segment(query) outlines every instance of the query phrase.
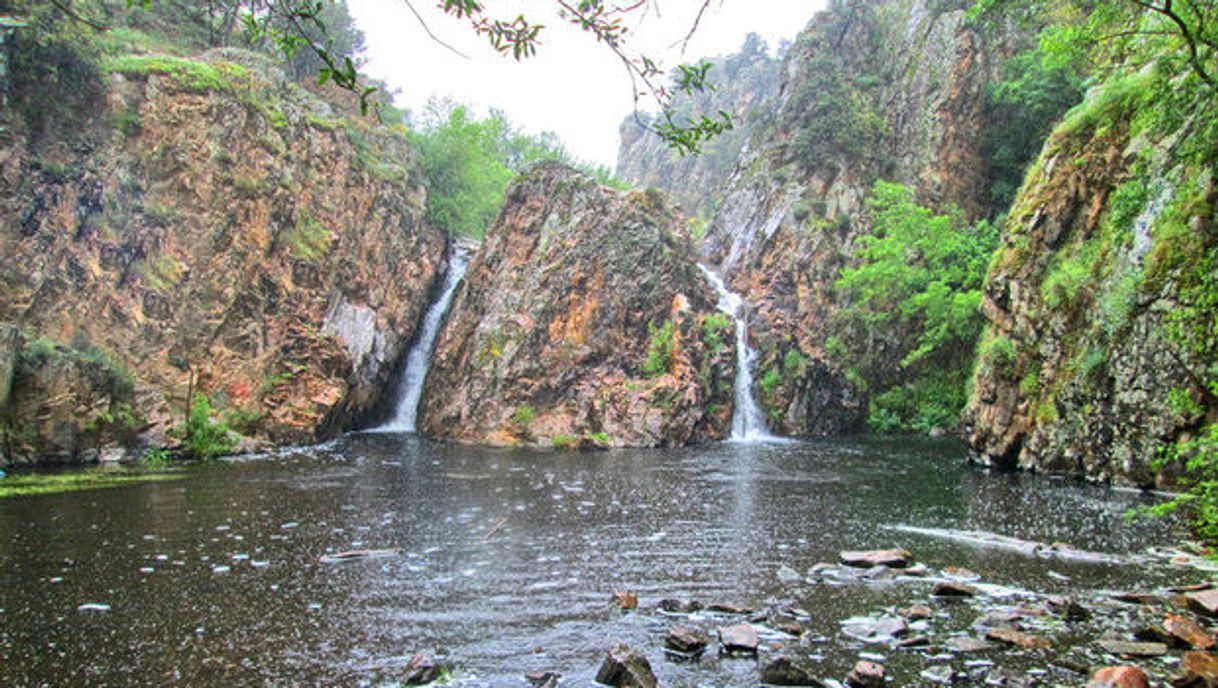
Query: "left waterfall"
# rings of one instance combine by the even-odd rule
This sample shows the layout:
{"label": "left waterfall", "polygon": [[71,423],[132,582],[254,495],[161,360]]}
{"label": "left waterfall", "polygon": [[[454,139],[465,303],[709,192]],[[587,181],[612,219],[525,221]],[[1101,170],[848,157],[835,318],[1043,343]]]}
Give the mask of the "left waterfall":
{"label": "left waterfall", "polygon": [[375,431],[414,433],[416,429],[417,412],[436,340],[455,293],[465,273],[469,258],[468,248],[457,246],[450,258],[443,289],[438,299],[429,307],[416,340],[408,353],[405,368],[402,374],[397,397],[397,405],[393,417]]}

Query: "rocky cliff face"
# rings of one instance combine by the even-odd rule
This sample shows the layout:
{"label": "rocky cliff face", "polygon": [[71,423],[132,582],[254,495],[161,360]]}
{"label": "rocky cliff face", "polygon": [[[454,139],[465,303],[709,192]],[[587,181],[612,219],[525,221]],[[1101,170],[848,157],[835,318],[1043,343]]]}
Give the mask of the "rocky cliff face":
{"label": "rocky cliff face", "polygon": [[955,204],[975,218],[990,212],[984,146],[985,85],[996,79],[1001,66],[1013,49],[1014,38],[994,36],[964,23],[964,3],[870,0],[838,5],[817,15],[787,54],[772,121],[757,130],[730,180],[700,249],[707,260],[720,264],[732,283],[754,305],[751,334],[759,356],[756,378],[767,383],[759,392],[774,430],[797,435],[835,434],[859,428],[867,407],[861,387],[845,379],[846,364],[826,351],[840,297],[832,287],[842,266],[849,263],[860,230],[867,225],[865,199],[876,178],[914,187],[919,201],[933,207]]}
{"label": "rocky cliff face", "polygon": [[1200,88],[1190,73],[1153,65],[1134,74],[1120,73],[1092,91],[1055,131],[1017,198],[1004,229],[1003,242],[990,267],[982,308],[991,325],[983,343],[968,414],[969,438],[985,462],[1001,466],[1051,471],[1146,485],[1172,482],[1178,463],[1156,461],[1218,419],[1218,346],[1215,342],[1215,296],[1218,292],[1218,179],[1218,129],[1211,115],[1217,105],[1212,89]]}
{"label": "rocky cliff face", "polygon": [[[770,99],[777,93],[780,58],[771,57],[762,41],[751,33],[739,53],[706,61],[712,63],[707,77],[715,88],[691,96],[679,94],[674,105],[680,117],[698,118],[705,114],[715,116],[721,109],[733,115],[734,128],[707,142],[699,155],[680,155],[651,133],[633,116],[624,120],[619,129],[620,144],[615,176],[639,187],[655,187],[671,194],[690,217],[702,222],[710,218],[719,202],[721,190],[758,123],[766,121]],[[642,123],[646,123],[647,115],[641,115]]]}
{"label": "rocky cliff face", "polygon": [[[159,442],[167,428],[181,421],[188,388],[208,394],[245,434],[281,442],[308,441],[339,430],[376,403],[427,302],[431,282],[442,266],[446,239],[423,222],[423,190],[410,175],[410,154],[400,133],[343,114],[279,75],[253,55],[224,50],[197,60],[138,55],[106,61],[90,109],[74,124],[40,128],[6,114],[0,164],[0,320],[26,333],[25,344],[58,353],[16,370],[5,412],[5,457],[9,462],[48,458],[47,436],[82,437],[81,428],[121,416]],[[101,358],[131,382],[125,397],[73,391],[77,372],[58,376],[48,364],[81,369],[80,356]],[[77,400],[73,432],[47,431],[36,407],[54,392]],[[48,454],[77,459],[91,442],[73,440]]]}
{"label": "rocky cliff face", "polygon": [[652,446],[677,445],[725,437],[730,424],[734,354],[730,321],[715,311],[716,297],[695,263],[692,247],[677,231],[680,217],[658,192],[619,194],[566,167],[544,163],[508,189],[504,209],[471,262],[438,341],[420,407],[420,430],[427,435],[491,444]]}

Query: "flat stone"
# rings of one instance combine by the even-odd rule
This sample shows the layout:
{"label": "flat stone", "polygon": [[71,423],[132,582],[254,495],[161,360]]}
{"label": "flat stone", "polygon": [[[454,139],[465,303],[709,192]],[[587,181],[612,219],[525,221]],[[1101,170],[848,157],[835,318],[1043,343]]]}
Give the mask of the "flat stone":
{"label": "flat stone", "polygon": [[1156,603],[1160,599],[1155,595],[1150,593],[1134,592],[1122,592],[1112,595],[1112,599],[1123,602],[1132,604],[1147,605]]}
{"label": "flat stone", "polygon": [[859,568],[872,568],[876,566],[886,566],[892,568],[904,568],[912,564],[912,553],[902,548],[895,549],[854,551],[843,551],[839,553],[839,560],[843,565]]}
{"label": "flat stone", "polygon": [[1180,665],[1181,674],[1172,678],[1171,685],[1175,688],[1218,688],[1218,658],[1208,652],[1185,652]]}
{"label": "flat stone", "polygon": [[758,633],[752,625],[745,623],[730,626],[717,628],[719,642],[724,653],[743,653],[756,655],[759,643]]}
{"label": "flat stone", "polygon": [[404,669],[403,681],[404,685],[413,686],[429,684],[438,680],[449,672],[448,667],[427,653],[421,652],[414,655]]}
{"label": "flat stone", "polygon": [[1182,616],[1176,615],[1168,615],[1163,622],[1163,628],[1169,635],[1181,643],[1197,650],[1209,650],[1215,647],[1215,637],[1195,622]]}
{"label": "flat stone", "polygon": [[1218,589],[1213,589],[1189,593],[1186,597],[1189,608],[1198,613],[1209,616],[1214,617],[1218,616]]}
{"label": "flat stone", "polygon": [[898,610],[899,615],[911,621],[929,619],[933,617],[933,610],[929,607],[925,605],[916,604]]}
{"label": "flat stone", "polygon": [[1104,667],[1094,673],[1087,684],[1087,688],[1149,688],[1148,677],[1142,669],[1134,666]]}
{"label": "flat stone", "polygon": [[874,629],[874,634],[878,636],[887,636],[895,638],[900,637],[907,634],[909,630],[908,624],[902,619],[898,617],[886,616],[878,619],[875,624]]}
{"label": "flat stone", "polygon": [[525,675],[525,679],[533,686],[537,688],[551,688],[558,685],[561,674],[551,670],[532,671]]}
{"label": "flat stone", "polygon": [[971,597],[977,595],[977,589],[962,583],[948,581],[937,583],[933,590],[932,594],[937,597]]}
{"label": "flat stone", "polygon": [[949,566],[943,569],[943,573],[947,576],[958,580],[975,581],[980,579],[980,575],[966,568]]}
{"label": "flat stone", "polygon": [[706,607],[707,611],[737,615],[743,615],[750,614],[755,610],[749,607],[729,602],[723,602],[722,601],[712,603]]}
{"label": "flat stone", "polygon": [[996,628],[988,631],[985,635],[986,639],[1005,644],[1019,647],[1023,649],[1050,649],[1051,643],[1045,638],[1021,632],[1011,628]]}
{"label": "flat stone", "polygon": [[1135,657],[1157,657],[1167,654],[1168,648],[1166,644],[1153,642],[1132,642],[1119,640],[1105,639],[1097,643],[1103,650],[1111,654]]}
{"label": "flat stone", "polygon": [[1161,626],[1152,624],[1141,628],[1134,632],[1134,637],[1139,641],[1161,643],[1167,645],[1173,645],[1177,643],[1177,639]]}
{"label": "flat stone", "polygon": [[993,649],[994,645],[977,638],[969,637],[954,637],[948,641],[947,646],[956,652],[965,653],[981,652]]}
{"label": "flat stone", "polygon": [[902,648],[914,648],[927,647],[932,643],[928,636],[921,635],[920,635],[902,639],[897,643],[897,647]]}
{"label": "flat stone", "polygon": [[647,659],[624,644],[619,644],[608,652],[596,676],[596,682],[617,688],[656,688],[657,680]]}
{"label": "flat stone", "polygon": [[846,678],[846,685],[852,688],[884,688],[886,670],[883,665],[869,661],[859,661]]}
{"label": "flat stone", "polygon": [[814,676],[811,666],[806,662],[784,655],[779,655],[768,662],[761,668],[760,673],[761,682],[772,685],[781,686],[810,686],[821,687],[825,685]]}
{"label": "flat stone", "polygon": [[665,637],[665,647],[683,654],[694,655],[704,651],[709,642],[705,635],[696,630],[683,627],[674,627],[668,631]]}
{"label": "flat stone", "polygon": [[778,631],[787,635],[797,637],[801,637],[805,631],[802,625],[796,622],[781,622],[773,625],[774,630]]}

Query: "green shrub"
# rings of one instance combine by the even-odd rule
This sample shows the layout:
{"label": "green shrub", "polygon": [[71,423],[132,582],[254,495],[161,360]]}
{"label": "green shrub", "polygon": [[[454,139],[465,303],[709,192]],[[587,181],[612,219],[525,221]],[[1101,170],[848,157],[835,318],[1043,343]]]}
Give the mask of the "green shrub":
{"label": "green shrub", "polygon": [[536,414],[535,408],[528,404],[524,404],[516,408],[510,419],[511,424],[520,432],[526,432],[528,429]]}
{"label": "green shrub", "polygon": [[784,374],[794,376],[802,375],[807,365],[807,360],[798,349],[792,349],[787,351],[784,356],[782,369]]}
{"label": "green shrub", "polygon": [[294,257],[307,262],[316,262],[324,256],[333,239],[333,234],[310,213],[306,211],[300,211],[294,224],[283,231],[281,237],[283,242]]}
{"label": "green shrub", "polygon": [[210,460],[231,452],[236,446],[236,439],[223,421],[213,420],[213,412],[210,401],[206,395],[196,394],[192,399],[185,424],[175,429],[175,434],[182,440],[184,451],[188,457],[199,460]]}
{"label": "green shrub", "polygon": [[642,370],[646,377],[656,377],[669,373],[674,344],[674,326],[671,320],[666,320],[662,326],[658,328],[652,323],[648,324],[649,339],[646,357],[644,361]]}
{"label": "green shrub", "polygon": [[703,321],[703,341],[712,355],[716,355],[723,349],[723,334],[732,329],[732,322],[726,314],[716,313],[706,317]]}
{"label": "green shrub", "polygon": [[771,368],[764,374],[758,383],[765,395],[770,395],[773,391],[782,381],[782,374],[775,368]]}
{"label": "green shrub", "polygon": [[163,468],[169,464],[171,460],[171,455],[168,449],[161,447],[155,447],[147,450],[140,459],[140,464],[147,468],[154,469]]}

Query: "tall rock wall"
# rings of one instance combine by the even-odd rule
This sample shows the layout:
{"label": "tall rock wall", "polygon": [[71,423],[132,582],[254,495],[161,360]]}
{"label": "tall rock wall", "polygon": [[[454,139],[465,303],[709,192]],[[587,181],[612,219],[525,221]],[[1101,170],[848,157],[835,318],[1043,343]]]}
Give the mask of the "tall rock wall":
{"label": "tall rock wall", "polygon": [[[413,177],[404,135],[343,112],[291,83],[254,55],[223,50],[196,60],[142,54],[110,59],[96,77],[96,97],[75,121],[35,126],[10,112],[4,118],[6,142],[0,153],[0,321],[25,332],[26,344],[103,358],[132,380],[132,395],[105,403],[74,421],[82,427],[121,412],[157,442],[182,416],[188,389],[208,394],[243,433],[280,442],[309,441],[343,428],[377,402],[399,354],[425,309],[431,282],[444,263],[445,237],[424,223],[424,191]],[[48,453],[39,421],[37,390],[55,384],[45,366],[18,366],[5,416],[5,462],[79,458],[89,443],[71,442]]]}
{"label": "tall rock wall", "polygon": [[667,446],[723,438],[730,426],[734,356],[730,320],[716,312],[716,296],[695,263],[692,246],[677,232],[681,217],[659,192],[617,193],[562,165],[546,162],[509,187],[503,211],[470,264],[437,343],[420,408],[420,430],[427,435],[488,444]]}
{"label": "tall rock wall", "polygon": [[1191,71],[1153,64],[1133,73],[1119,69],[1060,124],[1032,169],[1004,227],[1002,243],[990,266],[982,308],[991,325],[982,343],[967,420],[970,441],[986,463],[1147,485],[1171,483],[1181,464],[1159,460],[1218,420],[1218,223],[1218,127],[1212,115],[1218,105],[1213,89],[1200,86]]}
{"label": "tall rock wall", "polygon": [[716,118],[721,110],[731,114],[734,128],[704,143],[699,155],[681,155],[644,127],[653,116],[642,114],[625,119],[619,129],[620,142],[615,176],[638,187],[655,187],[672,195],[692,220],[703,223],[711,217],[720,200],[722,188],[754,131],[769,119],[770,99],[777,95],[781,57],[771,57],[763,42],[754,34],[750,34],[739,53],[706,61],[712,64],[706,76],[713,88],[690,95],[678,94],[674,103],[678,122],[684,117],[696,119],[705,114]]}
{"label": "tall rock wall", "polygon": [[759,355],[756,378],[768,383],[757,390],[774,430],[797,435],[835,434],[859,429],[866,410],[865,392],[844,374],[848,364],[826,351],[826,341],[835,335],[833,316],[841,302],[833,286],[842,267],[849,264],[859,234],[868,224],[865,198],[877,178],[914,187],[919,201],[936,208],[955,203],[973,218],[990,214],[984,143],[986,85],[993,82],[1018,41],[1016,36],[987,31],[964,24],[964,3],[911,0],[864,0],[838,4],[816,16],[787,53],[772,121],[757,130],[730,180],[700,248],[705,259],[721,266],[731,282],[753,305],[750,333]]}

